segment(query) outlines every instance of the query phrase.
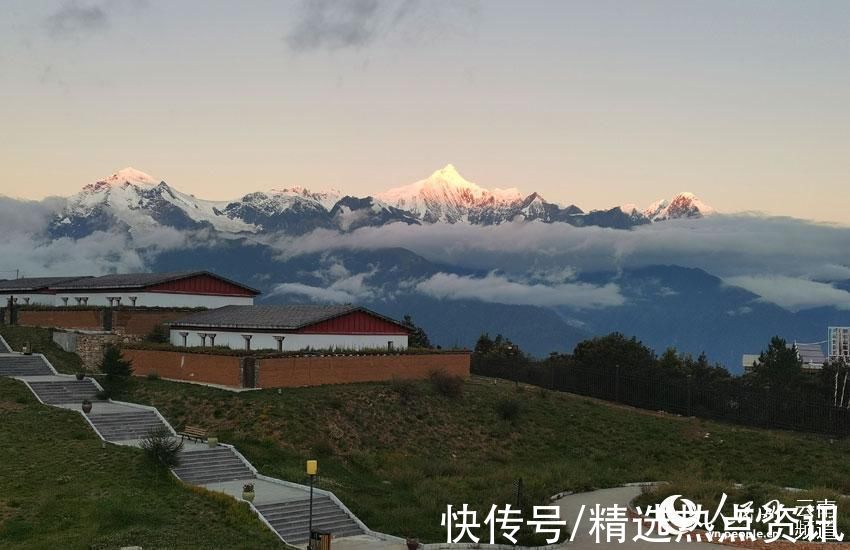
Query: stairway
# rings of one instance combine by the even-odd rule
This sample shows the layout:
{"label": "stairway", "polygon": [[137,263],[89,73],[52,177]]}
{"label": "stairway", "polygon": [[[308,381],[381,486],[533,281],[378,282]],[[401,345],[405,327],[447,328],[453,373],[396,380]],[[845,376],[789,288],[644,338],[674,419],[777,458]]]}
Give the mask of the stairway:
{"label": "stairway", "polygon": [[7,355],[0,357],[0,376],[16,377],[23,376],[47,376],[55,374],[42,356],[36,355]]}
{"label": "stairway", "polygon": [[105,439],[112,442],[143,439],[155,430],[166,426],[155,412],[140,409],[123,412],[113,412],[97,413],[98,404],[95,404],[95,409],[87,417]]}
{"label": "stairway", "polygon": [[178,477],[185,482],[198,485],[237,480],[249,480],[255,477],[253,471],[229,447],[219,446],[218,447],[196,450],[186,450],[181,453],[179,466],[173,470]]}
{"label": "stairway", "polygon": [[[5,354],[5,346],[0,338],[0,376],[15,377],[46,377],[27,381],[30,388],[45,404],[59,406],[80,403],[85,399],[93,401],[93,410],[86,416],[104,440],[125,445],[138,445],[138,440],[145,438],[154,430],[169,427],[154,410],[136,408],[126,404],[95,400],[99,388],[91,378],[78,381],[68,375],[57,375],[45,358],[39,355]],[[232,481],[253,481],[256,477],[250,466],[231,447],[221,446],[211,448],[194,445],[181,452],[180,465],[172,471],[187,484],[204,485]],[[302,545],[307,542],[309,533],[309,507],[308,488],[290,484],[288,489],[296,491],[295,500],[258,504],[254,507],[288,544]],[[364,531],[353,517],[326,495],[315,495],[313,502],[313,529],[331,533],[335,538],[364,534]]]}
{"label": "stairway", "polygon": [[85,399],[94,401],[99,390],[92,380],[86,379],[79,381],[75,379],[69,379],[58,381],[31,381],[29,384],[33,391],[39,398],[43,402],[47,404],[68,404],[75,403],[80,404]]}
{"label": "stairway", "polygon": [[[307,542],[309,537],[309,498],[291,501],[256,505],[257,509],[281,536],[288,543],[292,545],[300,545]],[[313,503],[313,529],[331,533],[336,538],[347,536],[360,535],[364,533],[355,520],[326,495],[314,496]]]}

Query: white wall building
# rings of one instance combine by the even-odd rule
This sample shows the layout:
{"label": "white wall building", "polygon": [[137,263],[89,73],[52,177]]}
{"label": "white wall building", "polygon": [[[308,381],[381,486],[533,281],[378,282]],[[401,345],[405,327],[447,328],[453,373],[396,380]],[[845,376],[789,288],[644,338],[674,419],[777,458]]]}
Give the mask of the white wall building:
{"label": "white wall building", "polygon": [[372,349],[403,350],[408,347],[409,330],[399,322],[363,308],[349,305],[261,305],[257,306],[230,306],[194,314],[170,324],[170,340],[173,345],[184,347],[202,347],[223,346],[238,350],[302,351],[306,349],[323,350],[327,349],[350,350]]}
{"label": "white wall building", "polygon": [[18,305],[34,304],[62,307],[86,306],[105,307],[113,306],[152,307],[218,308],[228,305],[252,305],[259,291],[209,272],[115,274],[95,277],[32,278],[0,281],[0,295],[14,298]]}

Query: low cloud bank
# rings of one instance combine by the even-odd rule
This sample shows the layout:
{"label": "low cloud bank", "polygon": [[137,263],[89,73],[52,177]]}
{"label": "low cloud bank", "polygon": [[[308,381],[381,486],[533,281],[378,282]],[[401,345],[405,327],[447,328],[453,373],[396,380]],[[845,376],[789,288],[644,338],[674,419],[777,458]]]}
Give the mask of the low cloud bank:
{"label": "low cloud bank", "polygon": [[616,284],[611,283],[600,286],[583,283],[560,283],[548,285],[537,283],[529,283],[511,280],[505,276],[491,273],[483,277],[462,276],[448,273],[438,273],[416,285],[415,290],[438,299],[470,299],[511,305],[566,306],[576,309],[593,309],[623,305],[625,300]]}

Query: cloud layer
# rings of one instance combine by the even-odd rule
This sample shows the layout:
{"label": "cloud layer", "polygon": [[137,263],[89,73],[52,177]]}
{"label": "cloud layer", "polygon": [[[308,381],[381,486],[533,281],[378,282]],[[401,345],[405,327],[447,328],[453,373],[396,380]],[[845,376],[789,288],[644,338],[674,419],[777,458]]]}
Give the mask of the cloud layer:
{"label": "cloud layer", "polygon": [[515,305],[532,305],[545,307],[556,306],[566,306],[576,309],[594,309],[622,305],[625,301],[618,286],[612,283],[600,286],[584,283],[560,283],[547,285],[538,283],[529,283],[511,280],[504,276],[494,273],[490,273],[484,277],[463,276],[447,273],[438,273],[417,284],[415,290],[438,299],[474,299],[487,302]]}
{"label": "cloud layer", "polygon": [[843,310],[850,310],[850,293],[835,287],[831,284],[804,279],[777,275],[766,275],[764,276],[747,276],[731,277],[726,279],[727,283],[736,286],[741,287],[758,295],[765,301],[773,303],[791,311],[797,311],[808,308],[828,306]]}
{"label": "cloud layer", "polygon": [[[611,272],[654,265],[675,265],[698,268],[752,291],[766,300],[792,310],[844,302],[847,293],[824,283],[850,279],[850,265],[845,254],[850,248],[850,228],[795,219],[749,215],[718,215],[703,219],[667,221],[624,231],[594,227],[577,228],[565,224],[521,223],[495,226],[435,225],[409,226],[400,224],[363,228],[343,235],[321,229],[297,239],[281,237],[270,242],[286,257],[335,249],[374,250],[391,247],[406,248],[434,262],[487,272],[495,270],[506,274],[505,281],[492,276],[475,280],[437,279],[433,287],[424,284],[421,290],[446,296],[462,295],[494,300],[504,292],[513,296],[542,296],[546,289],[560,289],[568,299],[585,304],[606,304],[598,295],[599,289],[563,286],[578,273]],[[772,291],[780,285],[789,289],[787,293]],[[580,292],[586,295],[585,303],[578,299]],[[519,288],[508,283],[523,285],[529,288]]]}

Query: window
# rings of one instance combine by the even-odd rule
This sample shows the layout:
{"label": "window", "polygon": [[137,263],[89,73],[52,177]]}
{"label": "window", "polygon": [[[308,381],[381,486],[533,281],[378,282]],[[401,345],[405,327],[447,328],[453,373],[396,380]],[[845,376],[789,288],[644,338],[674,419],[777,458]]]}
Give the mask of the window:
{"label": "window", "polygon": [[179,332],[180,337],[181,335],[182,341],[182,346],[185,347],[187,346],[187,338],[189,333],[187,332]]}
{"label": "window", "polygon": [[245,350],[250,350],[251,348],[251,343],[252,335],[248,334],[243,334],[242,336],[245,342]]}

